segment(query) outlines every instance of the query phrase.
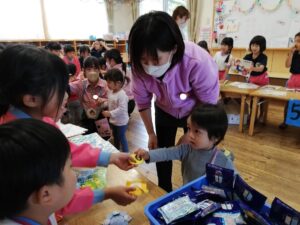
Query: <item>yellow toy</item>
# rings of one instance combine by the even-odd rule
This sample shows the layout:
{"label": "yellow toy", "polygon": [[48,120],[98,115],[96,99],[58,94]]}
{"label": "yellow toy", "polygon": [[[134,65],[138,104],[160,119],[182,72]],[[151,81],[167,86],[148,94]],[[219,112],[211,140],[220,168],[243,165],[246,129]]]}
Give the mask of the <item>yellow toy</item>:
{"label": "yellow toy", "polygon": [[131,181],[127,181],[126,183],[126,186],[129,187],[134,187],[136,188],[135,191],[131,191],[130,194],[137,196],[139,196],[145,193],[148,193],[149,191],[147,187],[147,186],[146,182],[143,181],[139,179]]}
{"label": "yellow toy", "polygon": [[130,162],[131,164],[135,165],[139,165],[143,163],[144,163],[144,159],[142,158],[138,158],[136,154],[131,154],[130,157],[131,157]]}

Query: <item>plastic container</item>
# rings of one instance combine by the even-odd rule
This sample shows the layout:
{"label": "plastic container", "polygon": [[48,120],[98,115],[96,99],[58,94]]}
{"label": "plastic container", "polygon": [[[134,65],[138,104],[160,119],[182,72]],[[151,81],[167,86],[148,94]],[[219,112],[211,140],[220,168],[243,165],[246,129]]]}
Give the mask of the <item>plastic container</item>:
{"label": "plastic container", "polygon": [[[157,210],[157,209],[166,204],[172,200],[177,198],[180,195],[185,192],[189,192],[195,189],[201,189],[202,185],[208,185],[208,183],[206,179],[206,175],[201,177],[189,183],[174,191],[163,196],[152,202],[147,204],[144,209],[145,214],[149,220],[151,225],[158,225],[162,224],[160,223],[156,220],[156,215],[160,214]],[[261,212],[262,213],[269,213],[270,209],[270,205],[265,205]]]}

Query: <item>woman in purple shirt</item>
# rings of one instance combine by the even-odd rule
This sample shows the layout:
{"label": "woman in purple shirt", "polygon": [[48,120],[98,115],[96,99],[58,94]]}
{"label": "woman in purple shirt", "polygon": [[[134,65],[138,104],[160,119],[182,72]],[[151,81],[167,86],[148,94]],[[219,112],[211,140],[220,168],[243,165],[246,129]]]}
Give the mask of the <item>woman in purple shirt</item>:
{"label": "woman in purple shirt", "polygon": [[[178,26],[171,16],[164,12],[151,12],[140,17],[135,23],[130,31],[129,40],[129,51],[132,64],[132,90],[141,116],[149,136],[148,147],[152,149],[159,147],[165,147],[174,146],[177,128],[182,127],[186,129],[186,122],[188,116],[196,105],[200,103],[217,103],[219,94],[218,73],[217,66],[208,53],[195,44],[190,42],[184,43],[180,30]],[[158,176],[159,186],[169,192],[172,191],[171,175],[172,171],[172,161],[167,162],[161,162],[156,164]],[[155,95],[155,133],[152,122],[151,113],[151,101]]]}

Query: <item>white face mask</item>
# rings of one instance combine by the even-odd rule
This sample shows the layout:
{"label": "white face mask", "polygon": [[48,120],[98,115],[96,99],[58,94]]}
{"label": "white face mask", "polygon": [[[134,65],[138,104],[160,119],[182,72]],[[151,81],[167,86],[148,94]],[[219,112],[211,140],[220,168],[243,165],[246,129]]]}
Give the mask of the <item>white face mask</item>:
{"label": "white face mask", "polygon": [[97,82],[99,78],[99,73],[92,71],[94,72],[90,72],[86,73],[86,76],[89,81],[93,83]]}
{"label": "white face mask", "polygon": [[157,66],[149,65],[142,64],[144,71],[148,74],[152,76],[157,78],[162,76],[169,68],[171,64],[173,54],[171,53],[169,57],[168,62],[162,65]]}

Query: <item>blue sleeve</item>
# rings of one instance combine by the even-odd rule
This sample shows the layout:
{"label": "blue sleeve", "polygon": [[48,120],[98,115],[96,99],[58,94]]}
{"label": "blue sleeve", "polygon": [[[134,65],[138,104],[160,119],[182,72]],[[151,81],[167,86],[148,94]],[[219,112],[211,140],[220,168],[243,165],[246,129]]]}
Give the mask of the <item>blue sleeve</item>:
{"label": "blue sleeve", "polygon": [[99,153],[98,163],[97,161],[97,166],[102,166],[107,167],[109,164],[110,158],[112,153],[108,152],[101,151],[100,155]]}
{"label": "blue sleeve", "polygon": [[104,200],[104,191],[101,189],[95,189],[97,190],[93,190],[94,196],[93,204],[95,204],[100,202]]}
{"label": "blue sleeve", "polygon": [[149,153],[150,159],[149,157],[149,162],[157,162],[173,160],[182,160],[184,157],[188,152],[188,147],[189,145],[184,144],[182,145],[176,146],[168,148],[163,148],[150,150]]}

